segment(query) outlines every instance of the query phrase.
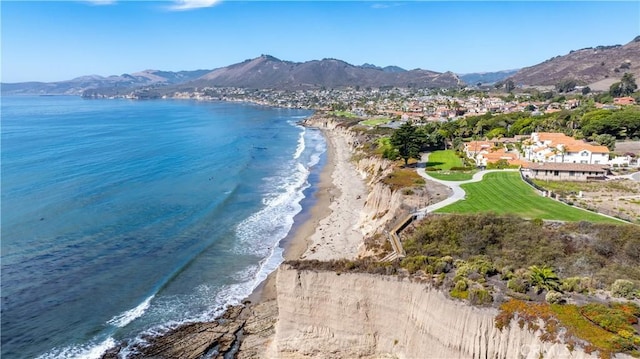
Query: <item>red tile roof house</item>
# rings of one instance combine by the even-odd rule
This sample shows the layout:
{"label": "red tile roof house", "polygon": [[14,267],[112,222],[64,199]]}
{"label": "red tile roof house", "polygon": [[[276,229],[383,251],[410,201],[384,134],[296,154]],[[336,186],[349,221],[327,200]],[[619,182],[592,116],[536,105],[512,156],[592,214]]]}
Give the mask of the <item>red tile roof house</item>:
{"label": "red tile roof house", "polygon": [[608,170],[601,165],[574,163],[526,163],[521,170],[523,176],[534,179],[560,181],[577,181],[600,180],[605,179]]}
{"label": "red tile roof house", "polygon": [[614,100],[613,100],[615,105],[632,105],[636,103],[635,99],[631,97],[620,97],[618,98],[614,98]]}
{"label": "red tile roof house", "polygon": [[520,160],[518,154],[507,152],[500,138],[496,140],[484,141],[472,141],[464,144],[465,146],[465,152],[467,157],[474,160],[477,166],[486,166],[490,163],[494,163],[500,160],[506,160],[509,165],[520,165],[524,162]]}
{"label": "red tile roof house", "polygon": [[581,140],[577,140],[571,137],[561,133],[549,133],[542,132],[538,133],[533,133],[531,137],[524,146],[523,151],[527,160],[538,162],[559,162],[570,163],[593,164],[607,164],[609,160],[609,151],[606,146],[592,145]]}

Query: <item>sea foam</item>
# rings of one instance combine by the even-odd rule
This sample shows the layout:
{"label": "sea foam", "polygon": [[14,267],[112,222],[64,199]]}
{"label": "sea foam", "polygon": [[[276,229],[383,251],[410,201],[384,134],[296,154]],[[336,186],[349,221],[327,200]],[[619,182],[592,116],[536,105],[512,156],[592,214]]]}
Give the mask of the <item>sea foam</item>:
{"label": "sea foam", "polygon": [[147,298],[140,304],[134,308],[114,317],[107,322],[108,324],[113,325],[117,327],[123,327],[127,325],[144,314],[145,311],[149,308],[151,301],[154,297],[154,295],[152,295]]}

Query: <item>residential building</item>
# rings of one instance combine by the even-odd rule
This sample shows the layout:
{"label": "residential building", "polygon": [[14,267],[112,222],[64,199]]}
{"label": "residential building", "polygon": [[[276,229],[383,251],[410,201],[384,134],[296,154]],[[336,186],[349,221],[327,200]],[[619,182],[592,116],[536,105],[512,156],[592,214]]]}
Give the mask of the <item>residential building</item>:
{"label": "residential building", "polygon": [[565,181],[576,181],[599,180],[605,179],[608,170],[600,165],[575,163],[526,163],[521,170],[523,175],[529,178],[542,180]]}
{"label": "residential building", "polygon": [[593,164],[609,164],[609,149],[605,146],[593,145],[581,140],[577,140],[562,133],[541,133],[533,133],[530,139],[526,141],[523,150],[525,157],[528,161],[535,162],[568,163]]}
{"label": "residential building", "polygon": [[627,97],[629,96],[625,97],[614,98],[614,100],[613,100],[615,105],[633,105],[637,103],[633,97]]}

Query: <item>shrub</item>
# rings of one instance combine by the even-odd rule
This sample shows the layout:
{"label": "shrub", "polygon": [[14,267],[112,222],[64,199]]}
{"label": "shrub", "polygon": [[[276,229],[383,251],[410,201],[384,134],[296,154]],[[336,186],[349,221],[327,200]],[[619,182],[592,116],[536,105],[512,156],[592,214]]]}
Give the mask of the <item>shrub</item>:
{"label": "shrub", "polygon": [[434,273],[448,273],[451,269],[452,265],[442,259],[437,259],[433,265],[433,269]]}
{"label": "shrub", "polygon": [[504,266],[500,272],[501,274],[501,280],[508,280],[513,278],[514,277],[513,268],[512,266]]}
{"label": "shrub", "polygon": [[458,291],[465,291],[468,289],[468,285],[466,280],[461,279],[456,282],[454,289]]}
{"label": "shrub", "polygon": [[483,288],[473,288],[469,290],[468,298],[471,304],[478,305],[482,305],[489,304],[493,302],[493,298],[487,290]]}
{"label": "shrub", "polygon": [[560,287],[562,291],[569,292],[582,293],[586,291],[586,287],[582,280],[582,278],[578,277],[571,277],[565,279],[561,281],[561,285]]}
{"label": "shrub", "polygon": [[468,299],[468,291],[459,291],[454,288],[455,289],[451,290],[450,295],[452,298],[463,299],[461,300]]}
{"label": "shrub", "polygon": [[529,267],[530,275],[529,279],[531,283],[531,285],[535,287],[537,292],[539,293],[543,290],[551,291],[552,290],[560,291],[560,280],[553,270],[553,269],[546,266],[540,267],[534,265],[534,266]]}
{"label": "shrub", "polygon": [[636,294],[635,284],[631,281],[622,279],[618,279],[612,284],[611,289],[612,295],[615,297],[620,297],[628,299],[632,299],[635,298]]}
{"label": "shrub", "polygon": [[564,297],[561,293],[554,291],[550,291],[546,294],[545,299],[546,301],[551,304],[562,304],[566,302]]}
{"label": "shrub", "polygon": [[507,281],[507,288],[517,293],[526,293],[528,289],[529,285],[524,279],[517,277],[515,277]]}
{"label": "shrub", "polygon": [[421,269],[428,263],[428,259],[426,256],[420,255],[419,256],[407,257],[403,259],[400,266],[406,269],[412,274]]}

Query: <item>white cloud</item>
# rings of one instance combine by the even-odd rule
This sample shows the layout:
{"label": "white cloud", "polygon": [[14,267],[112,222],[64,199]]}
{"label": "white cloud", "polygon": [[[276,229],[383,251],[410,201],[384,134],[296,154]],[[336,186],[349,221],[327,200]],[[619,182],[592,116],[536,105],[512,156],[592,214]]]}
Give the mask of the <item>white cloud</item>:
{"label": "white cloud", "polygon": [[222,0],[176,0],[174,5],[170,6],[170,10],[179,11],[189,10],[194,9],[211,7],[219,4]]}

